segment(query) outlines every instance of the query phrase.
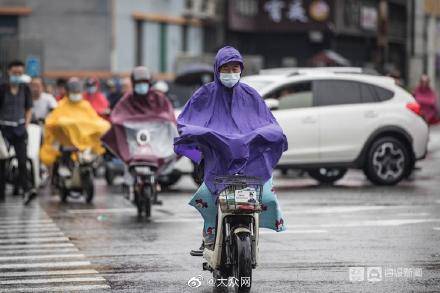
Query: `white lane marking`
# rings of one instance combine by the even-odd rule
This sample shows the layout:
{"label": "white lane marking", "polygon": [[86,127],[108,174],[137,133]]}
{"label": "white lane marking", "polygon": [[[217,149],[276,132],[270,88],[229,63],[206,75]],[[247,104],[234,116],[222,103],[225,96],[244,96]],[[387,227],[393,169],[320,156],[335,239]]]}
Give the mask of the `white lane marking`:
{"label": "white lane marking", "polygon": [[76,214],[89,214],[102,213],[106,214],[115,213],[137,212],[137,211],[135,208],[113,208],[109,209],[79,209],[69,210],[69,213]]}
{"label": "white lane marking", "polygon": [[199,222],[203,222],[203,218],[202,220],[199,216],[198,218],[185,218],[167,219],[153,219],[152,221],[156,223],[175,223],[192,222],[194,223]]}
{"label": "white lane marking", "polygon": [[0,256],[11,255],[29,254],[38,253],[46,253],[44,254],[51,253],[57,253],[76,252],[80,252],[78,251],[80,250],[75,247],[70,247],[72,248],[61,248],[35,249],[31,249],[11,250],[0,250]]}
{"label": "white lane marking", "polygon": [[105,281],[105,279],[101,277],[97,276],[98,277],[84,277],[64,278],[60,278],[38,279],[29,279],[11,280],[1,281],[0,279],[0,285],[26,284],[40,284],[57,283],[61,283],[82,282],[100,282]]}
{"label": "white lane marking", "polygon": [[110,286],[106,285],[79,285],[77,286],[73,285],[74,286],[51,287],[53,286],[49,287],[31,288],[27,287],[8,289],[7,293],[8,292],[33,292],[31,293],[38,292],[70,292],[85,291],[103,289],[110,289]]}
{"label": "white lane marking", "polygon": [[440,227],[433,227],[433,230],[440,231]]}
{"label": "white lane marking", "polygon": [[328,233],[328,231],[327,230],[317,229],[313,229],[309,230],[288,230],[280,232],[272,231],[260,231],[259,234],[277,235],[290,234],[299,234],[318,233]]}
{"label": "white lane marking", "polygon": [[440,219],[385,219],[383,220],[372,220],[343,223],[333,224],[328,224],[318,225],[321,227],[352,227],[373,226],[398,226],[410,224],[414,224],[432,222],[440,222]]}
{"label": "white lane marking", "polygon": [[30,238],[35,237],[51,237],[62,236],[66,235],[62,232],[58,231],[53,231],[55,232],[44,232],[38,233],[40,232],[34,233],[36,232],[30,233],[18,233],[4,234],[0,234],[0,239],[2,239],[16,237],[20,238],[21,237],[26,237]]}
{"label": "white lane marking", "polygon": [[45,276],[66,275],[84,275],[93,274],[97,274],[99,273],[95,270],[61,270],[57,271],[40,271],[12,272],[2,272],[1,275],[3,277],[22,277],[41,276]]}
{"label": "white lane marking", "polygon": [[311,214],[332,213],[346,213],[362,211],[382,210],[388,207],[389,206],[334,206],[332,207],[320,207],[307,210],[293,210],[283,211],[283,214]]}
{"label": "white lane marking", "polygon": [[0,221],[0,225],[6,225],[23,224],[40,224],[49,223],[53,223],[53,221],[51,220],[46,219],[42,220],[19,220],[13,221],[15,220],[7,221]]}
{"label": "white lane marking", "polygon": [[0,256],[0,262],[4,261],[25,260],[30,260],[49,259],[55,259],[60,258],[58,259],[75,258],[84,258],[86,257],[82,254],[57,254],[53,255],[37,255],[17,256]]}
{"label": "white lane marking", "polygon": [[18,249],[39,248],[50,248],[69,247],[74,247],[74,244],[72,243],[51,243],[47,244],[43,243],[41,244],[24,244],[4,245],[0,245],[0,250],[9,249]]}
{"label": "white lane marking", "polygon": [[89,266],[92,264],[88,261],[75,261],[73,262],[60,262],[38,263],[20,263],[4,264],[0,264],[0,269],[18,269],[37,268],[49,268],[70,267],[74,267]]}
{"label": "white lane marking", "polygon": [[397,216],[427,216],[431,215],[428,213],[423,212],[419,213],[398,213]]}
{"label": "white lane marking", "polygon": [[28,233],[37,232],[57,232],[61,230],[57,227],[50,227],[48,228],[31,228],[13,229],[0,229],[0,234],[7,233],[17,233],[24,232]]}
{"label": "white lane marking", "polygon": [[[20,238],[4,239],[0,239],[0,244],[20,243],[24,243],[43,242],[60,242],[69,241],[69,238],[65,237],[49,237],[45,238]],[[0,247],[1,249],[1,244]]]}

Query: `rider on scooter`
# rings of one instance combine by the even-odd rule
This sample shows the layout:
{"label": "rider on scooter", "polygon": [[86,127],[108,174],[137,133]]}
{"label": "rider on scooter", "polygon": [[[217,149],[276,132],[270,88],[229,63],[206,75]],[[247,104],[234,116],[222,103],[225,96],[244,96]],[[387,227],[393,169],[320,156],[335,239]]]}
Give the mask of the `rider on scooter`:
{"label": "rider on scooter", "polygon": [[[110,118],[112,122],[117,124],[119,120],[127,118],[134,119],[138,121],[149,121],[153,118],[164,119],[170,121],[175,124],[174,110],[169,100],[163,94],[152,87],[152,76],[148,68],[143,66],[140,66],[133,69],[131,76],[131,79],[133,91],[127,93],[115,106],[112,111]],[[132,182],[133,178],[126,169],[125,175],[126,183]],[[113,141],[112,139],[107,140],[103,138],[107,145],[111,148]],[[161,204],[161,201],[155,199],[155,204]],[[115,145],[113,148],[117,148]]]}
{"label": "rider on scooter", "polygon": [[84,100],[81,92],[82,88],[82,84],[78,78],[73,77],[68,80],[67,87],[67,94],[59,103],[58,107],[53,110],[47,117],[45,122],[44,141],[40,154],[41,161],[47,166],[51,166],[61,155],[59,148],[61,146],[72,146],[77,148],[82,151],[89,148],[94,154],[101,155],[106,151],[101,144],[100,137],[110,128],[110,124],[98,115],[88,101]]}
{"label": "rider on scooter", "polygon": [[[204,219],[204,245],[209,248],[214,241],[216,223],[218,188],[214,182],[217,176],[240,174],[259,177],[265,183],[263,187],[263,211],[260,218],[260,226],[278,231],[285,229],[277,199],[272,187],[272,172],[282,154],[287,148],[287,140],[280,127],[261,97],[253,88],[239,81],[244,67],[241,55],[234,47],[224,47],[218,51],[214,65],[215,81],[204,85],[194,93],[177,120],[180,137],[175,140],[175,152],[188,157],[197,163],[204,162],[205,167],[204,181],[189,203],[199,211]],[[192,255],[200,255],[203,248],[203,244],[199,251],[192,251]]]}

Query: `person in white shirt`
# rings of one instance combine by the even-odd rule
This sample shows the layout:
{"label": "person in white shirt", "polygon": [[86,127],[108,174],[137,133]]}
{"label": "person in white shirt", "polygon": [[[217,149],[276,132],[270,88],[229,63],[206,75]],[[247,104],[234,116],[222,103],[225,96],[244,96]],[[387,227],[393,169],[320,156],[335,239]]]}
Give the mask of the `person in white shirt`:
{"label": "person in white shirt", "polygon": [[33,120],[39,121],[44,120],[49,113],[55,108],[57,107],[57,102],[53,95],[44,92],[44,85],[43,81],[41,77],[34,77],[31,82],[30,86],[33,100]]}

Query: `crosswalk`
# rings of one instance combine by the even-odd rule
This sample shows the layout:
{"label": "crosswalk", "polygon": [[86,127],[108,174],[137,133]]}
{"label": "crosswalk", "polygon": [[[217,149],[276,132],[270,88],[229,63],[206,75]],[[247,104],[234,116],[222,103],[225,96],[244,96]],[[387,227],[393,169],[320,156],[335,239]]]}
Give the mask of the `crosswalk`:
{"label": "crosswalk", "polygon": [[37,203],[25,208],[20,202],[0,203],[0,292],[51,292],[104,291],[111,289],[105,279],[93,268],[91,263],[68,238]]}

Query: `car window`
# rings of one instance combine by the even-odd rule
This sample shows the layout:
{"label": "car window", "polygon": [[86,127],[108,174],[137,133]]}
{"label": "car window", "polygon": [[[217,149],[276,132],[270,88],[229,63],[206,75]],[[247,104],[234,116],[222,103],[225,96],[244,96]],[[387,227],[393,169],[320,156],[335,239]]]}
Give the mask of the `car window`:
{"label": "car window", "polygon": [[279,100],[279,110],[300,108],[311,107],[313,106],[313,99],[312,82],[300,82],[281,87],[276,90],[266,97]]}
{"label": "car window", "polygon": [[243,77],[240,82],[244,83],[250,86],[256,90],[258,92],[259,92],[266,87],[272,83],[274,82],[269,80],[254,79]]}
{"label": "car window", "polygon": [[377,97],[379,101],[385,101],[391,99],[394,95],[395,94],[391,91],[387,89],[377,86],[370,85],[374,88],[374,89],[376,93]]}
{"label": "car window", "polygon": [[376,102],[385,101],[390,99],[394,96],[393,92],[387,89],[377,86],[370,84],[364,83],[360,83],[361,89],[361,93],[362,101],[363,103]]}
{"label": "car window", "polygon": [[315,92],[317,101],[319,106],[337,105],[346,104],[354,104],[362,102],[360,87],[359,83],[351,81],[339,80],[320,80],[316,82]]}
{"label": "car window", "polygon": [[368,84],[364,83],[359,83],[360,88],[360,92],[361,98],[362,103],[371,103],[379,101],[378,97],[373,85]]}

